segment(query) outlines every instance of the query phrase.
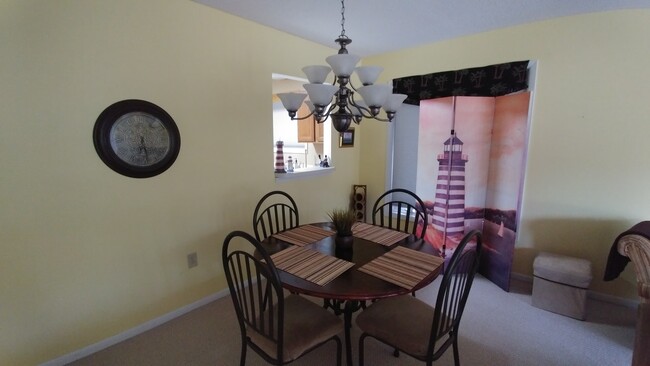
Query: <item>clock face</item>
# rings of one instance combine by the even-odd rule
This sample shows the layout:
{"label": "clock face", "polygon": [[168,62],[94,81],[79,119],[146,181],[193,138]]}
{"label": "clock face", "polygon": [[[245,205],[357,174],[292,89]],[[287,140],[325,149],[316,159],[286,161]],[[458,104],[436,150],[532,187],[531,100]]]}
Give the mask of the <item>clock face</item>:
{"label": "clock face", "polygon": [[170,138],[169,133],[165,127],[159,119],[149,114],[141,112],[132,112],[121,116],[113,125],[110,131],[110,141],[112,149],[119,158],[126,163],[136,166],[148,166],[162,161],[169,151],[170,145]]}
{"label": "clock face", "polygon": [[93,133],[95,147],[99,156],[110,168],[119,173],[130,177],[139,178],[151,177],[160,174],[171,166],[175,160],[180,150],[180,135],[177,127],[171,116],[161,108],[152,103],[140,100],[125,100],[111,105],[102,112],[96,121]]}

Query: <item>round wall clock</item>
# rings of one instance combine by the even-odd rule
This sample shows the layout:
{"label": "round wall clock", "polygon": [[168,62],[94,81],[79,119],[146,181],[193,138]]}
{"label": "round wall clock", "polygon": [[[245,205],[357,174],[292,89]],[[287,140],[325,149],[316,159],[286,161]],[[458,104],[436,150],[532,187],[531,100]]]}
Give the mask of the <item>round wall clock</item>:
{"label": "round wall clock", "polygon": [[177,157],[180,149],[180,133],[172,117],[160,107],[147,101],[131,99],[115,103],[106,108],[99,116],[95,124],[93,132],[94,146],[99,156],[105,164],[115,171],[123,175],[136,178],[145,178],[155,176],[165,171],[173,164]]}

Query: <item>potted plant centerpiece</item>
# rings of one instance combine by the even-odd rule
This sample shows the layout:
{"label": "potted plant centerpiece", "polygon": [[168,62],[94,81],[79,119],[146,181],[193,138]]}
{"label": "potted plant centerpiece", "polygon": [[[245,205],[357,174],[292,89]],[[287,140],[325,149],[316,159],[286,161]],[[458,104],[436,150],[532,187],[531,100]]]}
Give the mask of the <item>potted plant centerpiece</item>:
{"label": "potted plant centerpiece", "polygon": [[336,231],[336,236],[335,240],[338,247],[347,248],[351,247],[353,242],[352,232],[352,228],[356,221],[356,215],[353,209],[335,209],[331,212],[328,215]]}

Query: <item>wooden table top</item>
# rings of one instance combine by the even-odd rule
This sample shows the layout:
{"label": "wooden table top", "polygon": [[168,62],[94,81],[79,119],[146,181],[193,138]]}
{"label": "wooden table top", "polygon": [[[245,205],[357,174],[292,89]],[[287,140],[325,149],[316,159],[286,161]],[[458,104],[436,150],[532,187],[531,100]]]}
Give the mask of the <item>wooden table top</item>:
{"label": "wooden table top", "polygon": [[[409,289],[399,286],[358,270],[358,268],[389,251],[397,245],[434,255],[439,256],[439,252],[426,242],[411,235],[391,246],[387,246],[356,237],[350,249],[339,249],[335,243],[335,234],[314,243],[304,245],[307,248],[354,263],[353,267],[323,286],[313,283],[286,272],[279,270],[280,277],[283,287],[293,292],[300,293],[317,297],[338,300],[355,300],[360,301],[377,299],[410,293]],[[271,236],[261,242],[271,255],[293,245]],[[425,278],[413,289],[414,291],[431,283],[440,273],[443,266],[440,266]],[[329,228],[331,223],[318,223],[313,225]]]}

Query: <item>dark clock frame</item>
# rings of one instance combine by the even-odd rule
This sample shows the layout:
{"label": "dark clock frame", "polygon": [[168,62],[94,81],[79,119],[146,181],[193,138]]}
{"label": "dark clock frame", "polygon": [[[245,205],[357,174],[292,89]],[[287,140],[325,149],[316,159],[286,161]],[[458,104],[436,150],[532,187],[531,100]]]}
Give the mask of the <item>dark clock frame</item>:
{"label": "dark clock frame", "polygon": [[[94,145],[98,155],[105,164],[117,173],[130,177],[137,178],[146,178],[155,176],[160,174],[167,170],[175,161],[180,151],[180,133],[178,128],[172,117],[162,108],[148,101],[133,99],[119,101],[113,104],[108,107],[99,115],[94,126],[93,133],[93,137]],[[148,114],[156,118],[161,121],[169,135],[169,149],[164,158],[153,164],[146,166],[138,166],[130,164],[120,159],[111,146],[110,135],[111,130],[114,124],[124,115],[133,112],[139,112]]]}

